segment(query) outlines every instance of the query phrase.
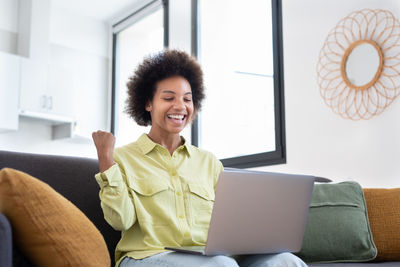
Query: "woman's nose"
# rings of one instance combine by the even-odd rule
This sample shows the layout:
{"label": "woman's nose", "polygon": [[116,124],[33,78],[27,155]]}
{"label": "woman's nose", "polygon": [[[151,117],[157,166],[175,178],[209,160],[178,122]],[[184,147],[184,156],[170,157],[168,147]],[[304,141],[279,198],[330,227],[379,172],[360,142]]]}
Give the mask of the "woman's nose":
{"label": "woman's nose", "polygon": [[185,109],[185,103],[183,99],[179,100],[181,99],[177,99],[174,104],[174,107],[177,109]]}

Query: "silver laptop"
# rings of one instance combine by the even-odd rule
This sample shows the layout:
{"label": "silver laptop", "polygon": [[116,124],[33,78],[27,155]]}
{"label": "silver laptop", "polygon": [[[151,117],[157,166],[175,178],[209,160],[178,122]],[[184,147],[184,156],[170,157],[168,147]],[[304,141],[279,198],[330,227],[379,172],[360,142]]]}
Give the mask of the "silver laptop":
{"label": "silver laptop", "polygon": [[164,249],[203,255],[229,255],[252,254],[262,254],[299,251],[301,247],[314,183],[314,177],[310,176],[254,171],[226,168],[220,175],[217,185],[214,206],[211,218],[206,246],[174,247],[168,247]]}

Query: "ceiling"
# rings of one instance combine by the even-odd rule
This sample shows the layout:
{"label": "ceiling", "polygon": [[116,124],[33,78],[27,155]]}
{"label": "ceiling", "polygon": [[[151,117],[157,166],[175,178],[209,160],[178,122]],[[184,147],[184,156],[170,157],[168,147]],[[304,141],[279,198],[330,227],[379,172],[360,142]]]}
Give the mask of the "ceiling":
{"label": "ceiling", "polygon": [[142,0],[51,0],[52,5],[59,8],[66,9],[74,13],[93,18],[98,20],[107,21],[113,18],[118,14],[122,12],[127,8]]}

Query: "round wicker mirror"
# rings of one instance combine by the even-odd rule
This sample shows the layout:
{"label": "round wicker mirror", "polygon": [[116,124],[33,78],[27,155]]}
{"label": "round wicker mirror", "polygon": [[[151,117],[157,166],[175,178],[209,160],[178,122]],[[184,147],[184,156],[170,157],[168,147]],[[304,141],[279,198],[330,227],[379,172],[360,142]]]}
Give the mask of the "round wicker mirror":
{"label": "round wicker mirror", "polygon": [[328,35],[321,50],[317,66],[318,82],[321,95],[328,106],[336,113],[347,119],[357,120],[362,119],[369,119],[383,112],[394,100],[400,93],[400,24],[390,11],[382,10],[376,10],[364,9],[352,13],[340,21]]}

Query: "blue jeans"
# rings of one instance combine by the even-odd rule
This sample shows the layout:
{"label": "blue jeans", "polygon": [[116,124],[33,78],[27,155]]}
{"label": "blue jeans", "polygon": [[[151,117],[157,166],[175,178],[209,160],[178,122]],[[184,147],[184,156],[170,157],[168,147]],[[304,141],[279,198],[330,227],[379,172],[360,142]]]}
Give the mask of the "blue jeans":
{"label": "blue jeans", "polygon": [[203,256],[183,253],[175,252],[165,252],[139,260],[138,260],[127,257],[124,258],[118,267],[189,267],[193,266],[200,267],[262,267],[306,267],[307,265],[298,257],[290,253],[269,254],[253,255],[234,257],[238,259],[236,260],[232,257],[218,255],[220,256]]}

